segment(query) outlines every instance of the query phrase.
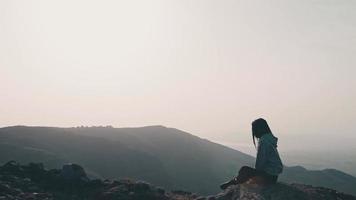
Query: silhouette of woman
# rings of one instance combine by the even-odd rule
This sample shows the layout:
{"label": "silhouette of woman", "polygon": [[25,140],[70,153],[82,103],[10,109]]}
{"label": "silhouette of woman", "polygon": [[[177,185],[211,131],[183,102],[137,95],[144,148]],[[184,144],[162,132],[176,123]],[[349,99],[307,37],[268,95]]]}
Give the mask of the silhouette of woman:
{"label": "silhouette of woman", "polygon": [[220,189],[225,189],[231,185],[240,184],[245,182],[253,177],[258,177],[263,183],[268,184],[273,184],[277,182],[278,176],[283,170],[283,165],[280,158],[279,154],[277,150],[277,138],[272,134],[271,130],[268,125],[266,120],[260,118],[252,122],[252,132],[253,142],[256,148],[255,139],[256,137],[258,140],[257,155],[255,164],[255,168],[247,166],[243,166],[239,171],[238,176],[227,182],[220,185]]}

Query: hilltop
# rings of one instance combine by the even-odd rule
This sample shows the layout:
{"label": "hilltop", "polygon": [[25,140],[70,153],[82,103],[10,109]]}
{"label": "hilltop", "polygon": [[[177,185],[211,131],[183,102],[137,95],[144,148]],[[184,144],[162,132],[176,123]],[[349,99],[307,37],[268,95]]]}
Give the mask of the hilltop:
{"label": "hilltop", "polygon": [[[48,168],[61,168],[64,163],[80,163],[86,170],[88,177],[106,179],[121,179],[126,178],[136,180],[143,180],[170,190],[184,190],[206,195],[214,194],[219,192],[217,185],[236,175],[239,168],[244,165],[253,166],[255,158],[238,151],[193,135],[189,133],[173,128],[169,128],[162,126],[153,126],[134,128],[90,127],[66,128],[17,126],[13,127],[0,128],[0,165],[10,160],[15,160],[22,163],[41,162]],[[286,167],[279,180],[288,183],[296,183],[327,187],[343,192],[355,195],[356,178],[350,175],[336,170],[308,170],[302,167]]]}
{"label": "hilltop", "polygon": [[181,191],[167,191],[161,187],[157,187],[145,182],[129,180],[99,180],[101,179],[90,180],[81,166],[74,164],[70,164],[64,165],[62,169],[54,169],[48,170],[44,168],[42,163],[31,163],[27,165],[21,165],[14,161],[11,161],[0,167],[0,199],[11,200],[117,200],[197,200],[286,200],[352,200],[356,200],[356,197],[338,192],[330,189],[299,184],[287,184],[281,183],[262,189],[255,185],[251,184],[246,184],[239,186],[232,186],[217,195],[203,196],[189,192]]}

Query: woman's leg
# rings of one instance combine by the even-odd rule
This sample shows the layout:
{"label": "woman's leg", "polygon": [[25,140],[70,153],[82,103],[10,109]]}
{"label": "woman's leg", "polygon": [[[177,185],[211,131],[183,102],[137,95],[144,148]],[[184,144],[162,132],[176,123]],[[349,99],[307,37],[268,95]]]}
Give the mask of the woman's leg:
{"label": "woman's leg", "polygon": [[253,168],[247,166],[243,166],[239,171],[238,176],[231,180],[220,185],[220,188],[224,190],[225,189],[231,185],[233,185],[240,184],[245,182],[252,177],[256,175],[256,170]]}
{"label": "woman's leg", "polygon": [[243,166],[239,171],[239,173],[237,177],[236,178],[238,182],[238,184],[246,182],[248,180],[253,177],[257,175],[257,170],[254,168],[246,166]]}

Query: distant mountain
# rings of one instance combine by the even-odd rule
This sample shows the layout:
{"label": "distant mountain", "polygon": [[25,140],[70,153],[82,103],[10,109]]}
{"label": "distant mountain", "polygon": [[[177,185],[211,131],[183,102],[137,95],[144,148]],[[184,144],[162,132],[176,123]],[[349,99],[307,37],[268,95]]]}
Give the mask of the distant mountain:
{"label": "distant mountain", "polygon": [[[74,128],[33,127],[16,126],[14,127],[0,128],[0,162],[4,163],[10,160],[16,160],[23,163],[32,162],[43,162],[49,168],[57,168],[68,162],[78,163],[84,166],[89,175],[102,178],[130,178],[138,180],[144,180],[169,189],[181,189],[206,194],[211,194],[219,191],[218,185],[235,175],[240,167],[244,165],[253,165],[255,159],[251,156],[224,146],[195,136],[177,129],[160,126],[153,126],[137,128],[114,128],[108,127]],[[309,171],[303,168],[287,167],[279,180],[290,182],[297,182],[333,188],[351,194],[355,194],[356,178],[336,170]]]}
{"label": "distant mountain", "polygon": [[356,194],[355,190],[356,186],[356,179],[355,177],[338,170],[333,169],[315,170],[308,170],[300,166],[294,167],[288,167],[288,170],[285,171],[281,177],[280,180],[285,182],[302,183],[332,188],[337,188],[337,190],[343,191],[354,195]]}
{"label": "distant mountain", "polygon": [[284,161],[290,165],[301,165],[309,169],[313,169],[318,170],[326,168],[334,168],[342,171],[354,176],[356,176],[356,160],[355,158],[356,146],[352,147],[347,146],[347,150],[342,149],[342,150],[333,149],[333,150],[327,149],[323,151],[321,150],[311,152],[305,149],[302,151],[293,150],[285,151],[283,154],[286,156],[283,156]]}

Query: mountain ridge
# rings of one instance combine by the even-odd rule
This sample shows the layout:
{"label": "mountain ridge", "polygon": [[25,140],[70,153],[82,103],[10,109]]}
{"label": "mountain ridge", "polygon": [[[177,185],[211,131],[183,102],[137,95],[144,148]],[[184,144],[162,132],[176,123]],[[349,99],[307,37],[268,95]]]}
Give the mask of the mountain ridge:
{"label": "mountain ridge", "polygon": [[[11,127],[0,128],[0,164],[10,160],[18,160],[24,162],[43,162],[50,168],[57,168],[67,162],[82,163],[91,176],[103,178],[122,178],[126,177],[149,181],[156,185],[161,185],[169,189],[180,189],[207,194],[218,192],[217,185],[235,175],[239,168],[244,165],[252,166],[254,162],[254,157],[230,148],[193,135],[175,128],[167,128],[163,126],[149,126],[136,128],[88,127],[70,128],[15,126]],[[295,171],[295,167],[286,167],[285,171],[280,177],[280,181],[305,183],[315,185],[328,186],[349,193],[355,192],[351,189],[356,185],[356,177],[346,177],[341,173],[335,173],[329,170],[323,171],[300,170]],[[326,183],[330,178],[341,179],[336,182]]]}

